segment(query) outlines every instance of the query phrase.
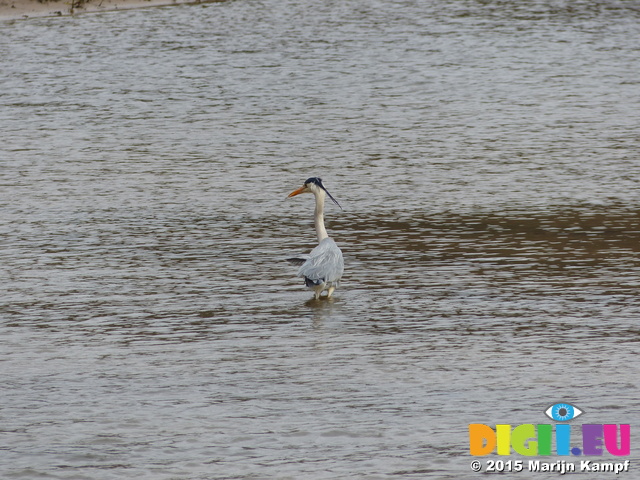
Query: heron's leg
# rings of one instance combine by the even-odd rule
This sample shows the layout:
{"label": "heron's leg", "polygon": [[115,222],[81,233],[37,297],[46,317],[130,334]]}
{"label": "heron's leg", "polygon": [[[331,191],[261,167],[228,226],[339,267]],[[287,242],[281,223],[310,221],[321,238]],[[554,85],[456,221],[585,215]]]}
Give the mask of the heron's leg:
{"label": "heron's leg", "polygon": [[336,287],[332,286],[330,287],[329,287],[328,291],[327,298],[331,297],[331,296],[333,293]]}
{"label": "heron's leg", "polygon": [[324,287],[324,284],[322,284],[315,287],[314,288],[314,295],[316,300],[320,300],[319,299]]}

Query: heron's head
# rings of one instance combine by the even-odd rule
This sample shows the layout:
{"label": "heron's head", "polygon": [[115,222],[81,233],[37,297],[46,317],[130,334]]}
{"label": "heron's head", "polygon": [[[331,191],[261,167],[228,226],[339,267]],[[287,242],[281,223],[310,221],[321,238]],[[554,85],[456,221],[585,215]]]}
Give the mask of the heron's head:
{"label": "heron's head", "polygon": [[337,205],[342,209],[339,203],[333,197],[322,183],[322,179],[318,177],[311,177],[306,180],[301,188],[299,188],[288,195],[288,197],[292,197],[304,193],[311,193],[317,196],[325,194]]}

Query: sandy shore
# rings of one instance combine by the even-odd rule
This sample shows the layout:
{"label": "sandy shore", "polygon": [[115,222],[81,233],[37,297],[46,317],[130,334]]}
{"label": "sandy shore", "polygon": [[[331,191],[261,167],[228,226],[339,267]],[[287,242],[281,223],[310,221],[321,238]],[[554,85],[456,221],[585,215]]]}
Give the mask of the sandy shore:
{"label": "sandy shore", "polygon": [[0,0],[0,20],[22,19],[34,17],[70,15],[90,12],[109,11],[146,7],[192,3],[202,3],[197,0]]}

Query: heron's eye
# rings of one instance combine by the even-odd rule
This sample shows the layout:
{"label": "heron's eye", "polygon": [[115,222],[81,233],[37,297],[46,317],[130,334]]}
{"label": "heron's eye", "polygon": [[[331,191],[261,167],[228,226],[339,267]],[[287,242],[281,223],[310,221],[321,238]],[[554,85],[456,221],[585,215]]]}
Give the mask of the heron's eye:
{"label": "heron's eye", "polygon": [[583,413],[579,408],[570,404],[566,403],[558,403],[551,406],[544,412],[547,416],[553,420],[558,421],[568,421],[573,419],[577,417]]}

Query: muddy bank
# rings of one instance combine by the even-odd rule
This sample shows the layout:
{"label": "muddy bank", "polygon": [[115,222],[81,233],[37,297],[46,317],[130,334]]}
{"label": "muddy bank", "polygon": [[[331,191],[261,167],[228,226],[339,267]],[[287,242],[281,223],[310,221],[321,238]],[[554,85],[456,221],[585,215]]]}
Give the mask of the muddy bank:
{"label": "muddy bank", "polygon": [[157,6],[162,6],[178,4],[197,3],[206,3],[204,2],[189,0],[0,0],[0,20],[5,20],[29,18],[33,17],[70,15],[93,12],[121,10]]}

